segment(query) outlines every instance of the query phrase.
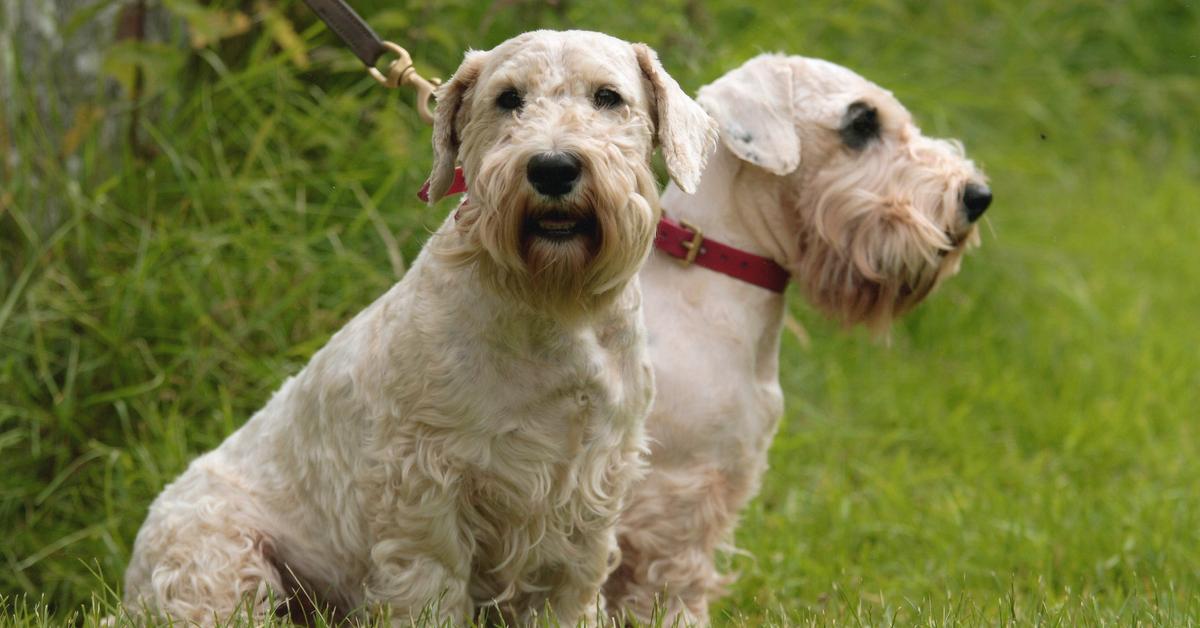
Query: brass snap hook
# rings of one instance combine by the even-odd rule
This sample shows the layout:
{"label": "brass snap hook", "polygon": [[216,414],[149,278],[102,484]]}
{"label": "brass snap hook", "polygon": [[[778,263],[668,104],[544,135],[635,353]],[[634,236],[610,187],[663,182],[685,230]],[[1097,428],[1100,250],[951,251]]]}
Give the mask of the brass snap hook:
{"label": "brass snap hook", "polygon": [[409,53],[402,47],[390,41],[385,41],[381,44],[397,57],[388,65],[386,76],[375,67],[368,68],[369,74],[380,84],[390,88],[397,88],[403,86],[412,86],[417,93],[416,106],[420,118],[427,124],[432,124],[433,120],[431,105],[436,88],[441,83],[440,79],[426,79],[418,74],[413,66],[413,62]]}

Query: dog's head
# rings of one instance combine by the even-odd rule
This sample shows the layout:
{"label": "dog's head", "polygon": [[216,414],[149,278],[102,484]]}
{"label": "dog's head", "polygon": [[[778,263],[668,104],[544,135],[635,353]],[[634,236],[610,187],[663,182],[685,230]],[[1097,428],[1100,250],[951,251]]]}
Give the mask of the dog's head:
{"label": "dog's head", "polygon": [[661,146],[670,175],[683,189],[693,189],[717,136],[715,122],[666,74],[652,50],[598,33],[538,31],[520,35],[487,52],[470,51],[452,79],[439,89],[434,128],[435,163],[430,182],[431,199],[441,198],[450,186],[456,164],[461,163],[469,190],[467,199],[457,212],[457,225],[464,244],[458,254],[477,263],[487,283],[545,310],[581,312],[614,296],[634,275],[650,250],[658,212],[658,190],[649,161],[655,144]]}
{"label": "dog's head", "polygon": [[965,249],[978,243],[976,223],[992,200],[985,175],[967,158],[960,142],[924,137],[903,105],[889,92],[842,67],[821,60],[763,54],[700,90],[698,101],[720,122],[723,145],[737,158],[765,172],[779,187],[780,208],[789,214],[778,222],[794,225],[797,233],[788,253],[788,266],[811,302],[828,315],[847,324],[862,323],[878,329],[922,300],[940,281],[956,272]]}

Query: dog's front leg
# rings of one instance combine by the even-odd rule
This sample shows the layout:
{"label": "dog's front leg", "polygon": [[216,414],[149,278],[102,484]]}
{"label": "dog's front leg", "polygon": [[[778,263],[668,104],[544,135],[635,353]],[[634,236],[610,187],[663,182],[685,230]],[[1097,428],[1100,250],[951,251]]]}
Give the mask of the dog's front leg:
{"label": "dog's front leg", "polygon": [[614,533],[596,535],[593,542],[588,542],[581,548],[580,559],[566,567],[563,580],[555,590],[549,601],[556,618],[562,626],[597,626],[607,623],[601,591],[602,585],[609,572],[619,561],[619,550]]}
{"label": "dog's front leg", "polygon": [[468,590],[470,571],[470,548],[460,527],[452,496],[446,495],[444,499],[426,500],[415,506],[404,508],[387,529],[377,531],[378,540],[371,548],[365,595],[368,609],[390,615],[393,625],[423,624],[433,620],[440,626],[446,623],[459,624],[471,619],[473,607]]}
{"label": "dog's front leg", "polygon": [[448,622],[455,625],[467,621],[471,616],[472,608],[467,589],[467,578],[462,574],[466,567],[459,569],[449,567],[436,557],[407,555],[395,557],[373,564],[367,580],[367,606],[378,615],[389,615],[393,626],[432,623],[442,626]]}

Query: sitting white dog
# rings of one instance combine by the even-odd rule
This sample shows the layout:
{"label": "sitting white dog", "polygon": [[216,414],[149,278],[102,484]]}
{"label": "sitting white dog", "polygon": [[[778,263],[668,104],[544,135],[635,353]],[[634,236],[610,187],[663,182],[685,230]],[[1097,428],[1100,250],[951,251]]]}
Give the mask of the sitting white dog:
{"label": "sitting white dog", "polygon": [[945,278],[955,273],[966,248],[977,241],[977,222],[992,200],[985,178],[956,141],[924,137],[905,108],[890,93],[845,68],[815,59],[763,54],[701,89],[697,100],[721,125],[721,141],[694,196],[669,186],[663,196],[664,220],[654,254],[641,272],[657,394],[646,428],[652,442],[651,470],[637,486],[619,526],[622,563],[604,588],[614,611],[649,620],[657,604],[662,604],[667,622],[708,623],[708,603],[729,579],[716,570],[715,552],[730,541],[738,513],[757,490],[767,462],[767,451],[784,406],[778,378],[778,355],[786,308],[783,290],[793,281],[814,306],[838,321],[881,329],[925,298]]}
{"label": "sitting white dog", "polygon": [[651,49],[595,33],[539,31],[518,36],[487,52],[471,52],[438,96],[431,189],[435,199],[445,195],[460,161],[471,194],[439,228],[404,279],[347,324],[235,434],[196,461],[155,500],[137,538],[126,578],[126,604],[155,614],[202,623],[221,622],[245,603],[258,618],[275,611],[269,600],[311,600],[342,615],[362,608],[387,611],[402,622],[434,607],[436,617],[458,623],[489,607],[510,622],[524,623],[547,607],[566,625],[595,613],[600,586],[616,561],[615,524],[631,483],[640,475],[644,417],[653,395],[636,274],[651,248],[658,216],[657,187],[649,162],[657,138],[672,177],[683,189],[693,189],[716,138],[716,125],[664,72]]}

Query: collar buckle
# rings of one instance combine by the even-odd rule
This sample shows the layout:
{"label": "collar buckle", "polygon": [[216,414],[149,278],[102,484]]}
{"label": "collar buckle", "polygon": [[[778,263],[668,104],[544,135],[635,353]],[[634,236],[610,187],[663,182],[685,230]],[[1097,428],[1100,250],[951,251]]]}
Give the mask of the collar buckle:
{"label": "collar buckle", "polygon": [[701,250],[701,246],[703,243],[703,233],[701,229],[688,221],[680,220],[679,224],[687,231],[692,232],[691,240],[679,244],[687,251],[687,255],[679,259],[685,268],[694,263]]}

